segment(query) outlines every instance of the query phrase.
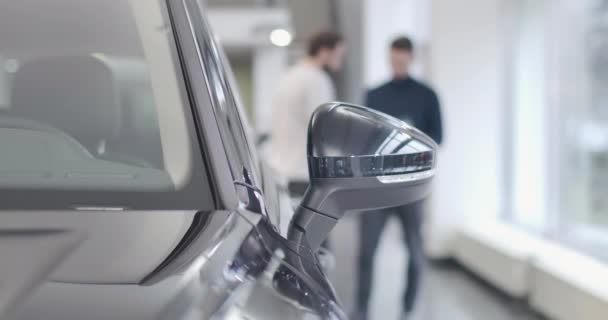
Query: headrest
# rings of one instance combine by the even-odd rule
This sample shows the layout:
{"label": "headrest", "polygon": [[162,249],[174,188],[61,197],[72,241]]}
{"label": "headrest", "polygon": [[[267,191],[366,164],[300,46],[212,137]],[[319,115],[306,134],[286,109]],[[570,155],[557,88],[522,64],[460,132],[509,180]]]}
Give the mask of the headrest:
{"label": "headrest", "polygon": [[148,68],[145,61],[133,58],[126,58],[102,55],[98,55],[97,58],[101,61],[111,70],[116,87],[119,93],[123,127],[121,133],[129,132],[135,130],[141,130],[143,126],[151,126],[158,127],[158,123],[156,119],[156,107],[154,101],[154,96],[149,73]]}
{"label": "headrest", "polygon": [[122,126],[119,139],[109,146],[110,151],[131,155],[141,159],[145,159],[148,163],[160,168],[163,164],[162,145],[158,117],[151,80],[147,65],[144,59],[97,55],[112,71],[116,85],[120,93],[120,101],[122,113]]}
{"label": "headrest", "polygon": [[53,126],[64,131],[86,145],[90,145],[114,138],[118,135],[121,125],[121,110],[119,93],[112,72],[104,62],[93,56],[70,56],[39,59],[24,63],[19,69],[14,78],[12,97],[12,109],[10,113]]}

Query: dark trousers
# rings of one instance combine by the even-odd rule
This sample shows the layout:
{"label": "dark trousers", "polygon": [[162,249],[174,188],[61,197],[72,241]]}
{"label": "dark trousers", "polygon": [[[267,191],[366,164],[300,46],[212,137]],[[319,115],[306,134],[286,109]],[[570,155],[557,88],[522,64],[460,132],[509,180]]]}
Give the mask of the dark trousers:
{"label": "dark trousers", "polygon": [[361,241],[358,264],[359,269],[357,301],[360,312],[367,313],[368,306],[371,294],[372,284],[374,255],[378,245],[379,239],[388,219],[392,216],[396,216],[399,220],[403,228],[404,234],[404,239],[409,252],[409,260],[407,268],[407,286],[403,298],[403,307],[405,312],[412,311],[419,288],[426,259],[423,250],[421,231],[424,203],[422,201],[402,207],[366,212],[362,214],[360,227]]}

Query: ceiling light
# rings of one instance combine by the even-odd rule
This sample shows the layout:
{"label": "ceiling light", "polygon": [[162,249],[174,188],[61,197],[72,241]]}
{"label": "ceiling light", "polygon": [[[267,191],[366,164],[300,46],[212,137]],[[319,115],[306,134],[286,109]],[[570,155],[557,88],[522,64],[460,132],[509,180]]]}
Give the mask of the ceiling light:
{"label": "ceiling light", "polygon": [[285,47],[292,43],[292,36],[290,32],[284,29],[274,29],[270,34],[270,39],[271,43],[279,47]]}

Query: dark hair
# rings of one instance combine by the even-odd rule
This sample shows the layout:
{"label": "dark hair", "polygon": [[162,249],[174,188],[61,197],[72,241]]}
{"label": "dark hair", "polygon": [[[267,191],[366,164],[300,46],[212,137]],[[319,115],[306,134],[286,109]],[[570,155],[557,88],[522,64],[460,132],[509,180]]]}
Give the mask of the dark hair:
{"label": "dark hair", "polygon": [[403,36],[396,38],[391,44],[391,49],[396,50],[401,50],[411,52],[413,52],[414,48],[413,42],[407,37]]}
{"label": "dark hair", "polygon": [[343,41],[343,37],[338,33],[331,31],[321,31],[314,34],[309,38],[308,43],[308,47],[307,52],[309,56],[315,56],[323,49],[333,49],[339,44]]}

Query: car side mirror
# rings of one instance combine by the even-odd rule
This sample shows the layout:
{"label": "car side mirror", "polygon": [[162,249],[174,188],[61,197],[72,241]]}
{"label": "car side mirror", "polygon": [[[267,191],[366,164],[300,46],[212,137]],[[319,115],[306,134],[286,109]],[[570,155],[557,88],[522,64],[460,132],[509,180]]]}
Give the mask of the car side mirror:
{"label": "car side mirror", "polygon": [[307,148],[310,184],[291,222],[288,236],[290,240],[298,242],[307,241],[312,249],[316,250],[326,238],[337,222],[346,212],[371,210],[401,206],[424,199],[430,191],[430,183],[434,175],[437,155],[437,145],[433,140],[420,131],[400,120],[365,107],[342,103],[323,104],[313,113],[309,126]]}

